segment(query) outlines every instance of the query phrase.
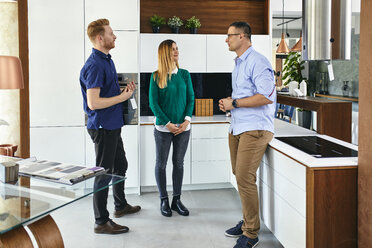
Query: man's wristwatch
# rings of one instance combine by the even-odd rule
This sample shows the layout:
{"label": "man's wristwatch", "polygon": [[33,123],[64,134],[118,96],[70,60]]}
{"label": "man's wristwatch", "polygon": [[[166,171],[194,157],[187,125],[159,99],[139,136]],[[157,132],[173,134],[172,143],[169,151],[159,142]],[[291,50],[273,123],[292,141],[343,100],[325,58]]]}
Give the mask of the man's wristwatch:
{"label": "man's wristwatch", "polygon": [[236,99],[235,98],[232,102],[232,106],[235,108],[238,108]]}

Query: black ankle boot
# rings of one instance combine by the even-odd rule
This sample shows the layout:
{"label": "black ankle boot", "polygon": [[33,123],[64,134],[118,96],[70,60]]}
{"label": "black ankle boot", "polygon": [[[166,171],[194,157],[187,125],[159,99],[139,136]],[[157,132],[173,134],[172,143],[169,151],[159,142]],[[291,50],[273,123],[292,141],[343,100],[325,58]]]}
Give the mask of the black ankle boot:
{"label": "black ankle boot", "polygon": [[172,212],[169,205],[169,200],[168,198],[165,198],[161,199],[161,202],[160,207],[161,213],[163,216],[170,217],[172,216]]}
{"label": "black ankle boot", "polygon": [[183,216],[187,216],[189,215],[189,211],[182,203],[180,199],[180,198],[179,194],[178,196],[174,196],[172,201],[171,208],[171,209],[175,211],[179,214]]}

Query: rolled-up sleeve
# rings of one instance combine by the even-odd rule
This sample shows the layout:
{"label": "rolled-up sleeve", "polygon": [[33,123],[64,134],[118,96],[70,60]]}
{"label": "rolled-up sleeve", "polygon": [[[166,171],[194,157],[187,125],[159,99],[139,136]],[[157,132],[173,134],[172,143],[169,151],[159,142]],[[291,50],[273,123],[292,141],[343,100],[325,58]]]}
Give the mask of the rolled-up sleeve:
{"label": "rolled-up sleeve", "polygon": [[260,94],[266,97],[268,100],[273,101],[275,100],[275,84],[274,73],[269,62],[263,59],[261,59],[261,60],[257,62],[255,66],[253,71],[252,80],[255,86],[256,86],[257,94]]}

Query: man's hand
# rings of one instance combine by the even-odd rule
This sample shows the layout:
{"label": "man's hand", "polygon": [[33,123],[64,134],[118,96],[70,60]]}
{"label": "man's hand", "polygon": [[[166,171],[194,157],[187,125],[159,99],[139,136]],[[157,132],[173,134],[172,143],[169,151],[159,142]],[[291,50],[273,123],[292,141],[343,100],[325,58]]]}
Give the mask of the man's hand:
{"label": "man's hand", "polygon": [[185,131],[187,127],[190,122],[187,120],[186,120],[181,124],[180,124],[177,131],[173,133],[175,134],[173,135],[177,135]]}
{"label": "man's hand", "polygon": [[129,99],[132,95],[136,87],[134,83],[135,82],[130,82],[123,90],[120,95],[120,98],[122,101],[123,102]]}
{"label": "man's hand", "polygon": [[219,100],[219,107],[221,111],[226,112],[228,110],[234,109],[233,108],[232,103],[233,99],[230,97],[226,98],[224,98]]}
{"label": "man's hand", "polygon": [[179,127],[178,127],[174,124],[169,122],[166,126],[170,132],[172,132],[174,134],[178,131]]}

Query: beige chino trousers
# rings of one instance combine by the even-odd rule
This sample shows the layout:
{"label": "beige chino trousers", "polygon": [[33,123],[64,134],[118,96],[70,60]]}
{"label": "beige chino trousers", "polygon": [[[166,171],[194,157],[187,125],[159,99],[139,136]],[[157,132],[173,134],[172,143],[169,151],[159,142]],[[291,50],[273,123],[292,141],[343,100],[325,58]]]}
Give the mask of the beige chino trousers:
{"label": "beige chino trousers", "polygon": [[256,130],[242,133],[238,135],[233,135],[229,132],[229,143],[232,171],[236,178],[241,201],[243,214],[244,223],[242,227],[243,235],[253,239],[257,237],[260,229],[259,206],[259,202],[256,181],[256,173],[268,144],[273,139],[273,133],[263,130]]}

